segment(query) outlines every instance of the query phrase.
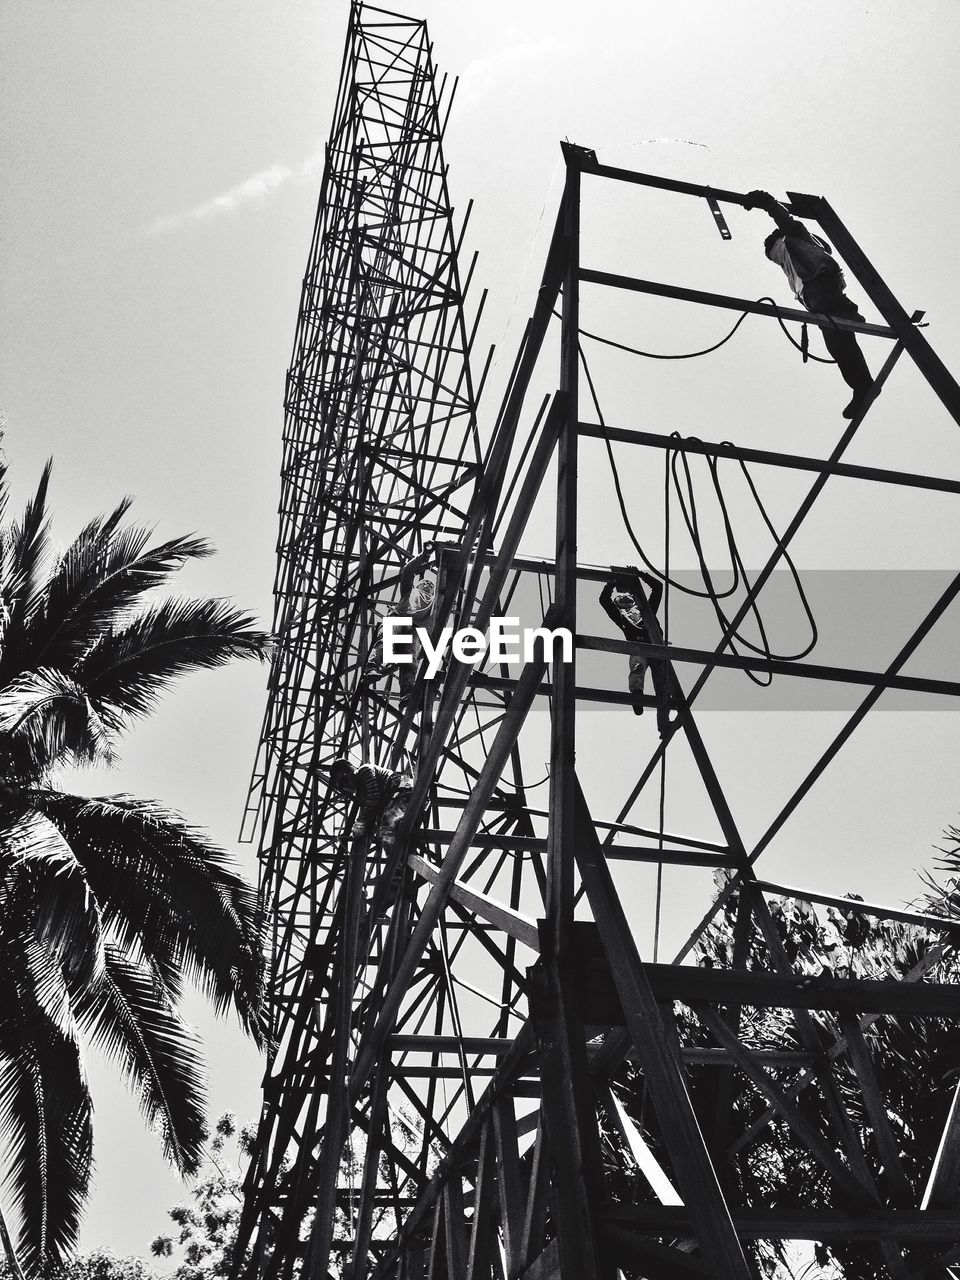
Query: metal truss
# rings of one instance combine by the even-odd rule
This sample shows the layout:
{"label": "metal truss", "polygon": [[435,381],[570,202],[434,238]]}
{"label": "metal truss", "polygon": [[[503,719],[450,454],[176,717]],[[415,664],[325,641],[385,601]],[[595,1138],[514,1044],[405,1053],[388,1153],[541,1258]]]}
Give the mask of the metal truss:
{"label": "metal truss", "polygon": [[[792,212],[820,226],[886,322],[871,326],[590,269],[580,262],[581,181],[628,183],[710,203],[745,205],[745,196],[599,165],[592,151],[565,145],[566,185],[539,292],[482,464],[478,466],[472,385],[425,30],[396,16],[355,9],[290,381],[277,598],[281,645],[264,736],[262,874],[274,928],[273,1019],[278,1044],[265,1077],[264,1113],[246,1192],[237,1267],[250,1276],[414,1280],[614,1280],[618,1277],[754,1277],[744,1241],[868,1242],[880,1276],[941,1277],[960,1256],[960,1102],[944,1109],[942,1142],[927,1157],[922,1188],[905,1173],[906,1135],[893,1132],[878,1081],[871,1028],[889,1017],[960,1020],[960,987],[931,979],[955,928],[936,917],[789,888],[757,878],[755,863],[885,691],[905,688],[954,698],[960,682],[903,675],[910,657],[960,593],[956,576],[882,671],[780,660],[782,677],[860,686],[863,699],[758,841],[748,845],[697,722],[697,698],[719,667],[770,666],[734,653],[733,635],[828,485],[852,479],[958,494],[960,481],[845,463],[844,456],[882,386],[906,354],[960,425],[960,389],[825,199],[791,194]],[[583,284],[742,310],[789,323],[836,324],[889,341],[889,353],[858,413],[826,459],[691,440],[589,420],[580,407],[580,297]],[[810,473],[812,483],[713,649],[665,641],[656,615],[646,606],[647,644],[592,635],[577,624],[585,588],[609,575],[577,561],[577,530],[589,516],[582,440],[627,444],[643,459],[686,451]],[[524,582],[537,585],[545,629],[567,627],[576,639],[573,661],[549,663],[543,646],[520,665],[450,661],[432,683],[421,669],[405,710],[358,679],[372,632],[372,603],[389,599],[402,563],[427,532],[446,538],[431,631],[506,615]],[[813,977],[792,967],[769,902],[785,894],[927,929],[931,946],[904,980]],[[631,694],[577,683],[578,657],[588,650],[647,655],[654,687],[645,704],[663,717],[655,747],[613,815],[598,813],[596,779],[576,767],[578,717],[594,703],[626,716]],[[613,876],[625,861],[702,868],[725,878],[716,900],[671,965],[645,961]],[[349,811],[319,783],[314,767],[352,747],[381,762],[415,761],[416,779],[394,853],[345,832]],[[693,761],[720,835],[712,840],[640,820],[661,760],[681,750]],[[751,1163],[772,1131],[783,1148],[812,1160],[832,1189],[826,1202],[765,1204],[749,1193]],[[520,552],[533,508],[549,496],[556,513],[555,555],[538,561]],[[721,968],[689,963],[709,927],[729,928],[732,964]],[[753,1046],[744,1022],[753,1010],[780,1010],[784,1043]],[[561,317],[549,402],[527,404],[549,362],[548,333],[557,306]],[[549,751],[548,794],[542,801],[522,769]],[[619,1086],[628,1067],[643,1096],[642,1116],[627,1112]],[[430,270],[419,255],[429,233],[440,246]],[[819,1119],[797,1100],[816,1094]]]}

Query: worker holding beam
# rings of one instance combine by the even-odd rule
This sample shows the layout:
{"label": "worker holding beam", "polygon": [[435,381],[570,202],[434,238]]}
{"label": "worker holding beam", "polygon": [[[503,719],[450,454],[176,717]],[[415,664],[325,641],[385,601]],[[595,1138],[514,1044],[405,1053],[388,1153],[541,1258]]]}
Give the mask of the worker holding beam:
{"label": "worker holding beam", "polygon": [[[856,306],[845,294],[845,279],[828,243],[811,232],[768,192],[755,190],[747,193],[744,208],[762,208],[776,222],[776,229],[764,240],[765,256],[783,269],[796,297],[808,311],[863,322],[864,318]],[[842,411],[844,417],[850,419],[857,415],[872,384],[871,375],[855,334],[848,330],[836,327],[822,329],[825,345],[854,395]]]}
{"label": "worker holding beam", "polygon": [[[634,569],[614,573],[614,577],[606,583],[598,601],[629,642],[650,643],[651,639],[639,601],[640,595],[645,595],[651,613],[655,615],[662,599],[663,584],[649,574]],[[629,655],[628,689],[632,697],[633,710],[636,715],[642,715],[645,677],[648,663],[646,656],[638,652]],[[658,708],[658,727],[662,735],[667,729],[666,706],[662,696]],[[643,583],[649,588],[649,594],[644,593]]]}

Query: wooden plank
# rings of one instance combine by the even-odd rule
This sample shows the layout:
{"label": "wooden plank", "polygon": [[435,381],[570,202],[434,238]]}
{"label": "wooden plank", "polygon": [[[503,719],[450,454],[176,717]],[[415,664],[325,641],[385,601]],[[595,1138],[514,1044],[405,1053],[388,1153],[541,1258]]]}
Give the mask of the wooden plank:
{"label": "wooden plank", "polygon": [[583,881],[625,1013],[634,1048],[643,1067],[646,1084],[661,1125],[681,1194],[694,1219],[694,1232],[702,1249],[711,1256],[717,1277],[747,1280],[751,1273],[739,1243],[684,1082],[666,1039],[655,997],[612,880],[584,798],[577,783],[577,827],[578,861]]}
{"label": "wooden plank", "polygon": [[544,1140],[545,1136],[542,1118],[538,1115],[535,1141],[530,1157],[530,1167],[519,1259],[521,1272],[529,1266],[533,1254],[540,1249],[545,1231],[550,1167]]}
{"label": "wooden plank", "polygon": [[899,1146],[894,1135],[867,1043],[856,1016],[844,1013],[841,1017],[841,1026],[848,1045],[850,1060],[860,1085],[866,1112],[883,1165],[885,1179],[892,1193],[892,1202],[902,1207],[908,1207],[914,1199],[912,1186],[904,1171]]}
{"label": "wooden plank", "polygon": [[598,163],[584,170],[588,174],[623,182],[704,198],[711,196],[718,201],[747,207],[747,198],[744,194],[729,190],[700,185]]}
{"label": "wooden plank", "polygon": [[422,1034],[394,1034],[389,1038],[388,1049],[393,1052],[402,1053],[414,1052],[421,1053],[457,1053],[461,1048],[469,1054],[504,1056],[514,1048],[515,1041],[511,1039],[490,1037],[464,1037]]}
{"label": "wooden plank", "polygon": [[462,1181],[459,1173],[452,1170],[446,1182],[443,1195],[447,1274],[451,1280],[459,1280],[465,1273],[467,1257]]}
{"label": "wooden plank", "polygon": [[[916,983],[898,979],[866,980],[759,971],[707,969],[691,966],[647,964],[643,967],[655,998],[679,1000],[684,1003],[739,1004],[757,1008],[784,1008],[960,1018],[960,984]],[[604,1015],[617,1011],[608,1004],[604,1005]],[[611,965],[614,987],[616,982],[616,968]],[[602,986],[594,994],[602,996]]]}
{"label": "wooden plank", "polygon": [[[542,1110],[551,1157],[555,1166],[556,1223],[561,1274],[589,1280],[612,1280],[596,1239],[594,1215],[603,1198],[603,1177],[595,1112],[590,1098],[583,1026],[577,1019],[565,964],[574,911],[573,781],[577,712],[576,651],[569,662],[555,662],[552,671],[553,696],[551,708],[549,803],[546,862],[545,919],[540,928],[540,962],[529,971],[530,1010],[541,1060]],[[576,572],[578,491],[577,483],[579,366],[580,152],[563,142],[566,178],[560,214],[568,247],[562,283],[559,385],[565,412],[557,443],[554,599],[560,625],[575,633],[577,610]]]}
{"label": "wooden plank", "polygon": [[875,903],[816,892],[761,880],[757,880],[757,887],[767,893],[835,907],[856,914],[866,914],[882,919],[892,919],[940,932],[950,933],[960,930],[960,922],[935,915],[879,905]]}
{"label": "wooden plank", "polygon": [[[737,1209],[734,1214],[734,1223],[738,1236],[744,1239],[769,1240],[804,1240],[828,1243],[845,1243],[871,1241],[955,1242],[960,1234],[960,1214],[954,1212],[880,1207],[853,1211],[835,1209],[771,1206],[760,1209]],[[638,1206],[628,1211],[620,1211],[607,1215],[608,1221],[640,1233],[655,1235],[684,1235],[693,1231],[692,1216],[687,1209],[667,1206]]]}
{"label": "wooden plank", "polygon": [[957,1085],[921,1205],[925,1209],[956,1209],[960,1196],[958,1189],[960,1185],[960,1084]]}
{"label": "wooden plank", "polygon": [[[537,927],[534,921],[483,893],[457,880],[449,884],[447,890],[449,897],[459,902],[480,917],[536,952],[539,945]],[[409,854],[408,865],[427,882],[436,885],[440,876],[440,869],[416,854]]]}
{"label": "wooden plank", "polygon": [[519,1269],[522,1240],[524,1207],[516,1117],[513,1099],[506,1095],[494,1105],[492,1118],[496,1140],[496,1164],[500,1222],[508,1277],[515,1275]]}

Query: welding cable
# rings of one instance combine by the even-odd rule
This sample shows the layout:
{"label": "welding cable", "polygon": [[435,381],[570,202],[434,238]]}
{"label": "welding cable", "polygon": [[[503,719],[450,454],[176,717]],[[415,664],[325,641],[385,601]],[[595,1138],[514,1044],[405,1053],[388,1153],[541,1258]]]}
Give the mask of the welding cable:
{"label": "welding cable", "polygon": [[[724,529],[734,579],[730,589],[718,591],[704,553],[692,475],[686,454],[679,450],[671,450],[670,471],[682,515],[693,544],[705,590],[687,587],[653,564],[644,551],[634,531],[627,512],[619,472],[609,439],[605,434],[604,438],[623,525],[633,545],[646,567],[666,584],[690,596],[710,600],[723,631],[729,630],[730,622],[718,601],[731,597],[742,582],[748,594],[751,589],[750,578],[742,561],[719,474],[719,459],[708,457],[707,462]],[[738,630],[732,631],[729,641],[733,653],[737,644],[767,660],[795,661],[808,655],[818,642],[818,630],[799,572],[776,531],[745,462],[737,460],[765,526],[789,568],[810,629],[811,641],[794,654],[775,654],[769,644],[762,615],[756,600],[751,600],[749,612],[754,616],[761,644],[754,644]],[[579,354],[596,412],[601,426],[606,426],[596,389],[581,346]],[[748,670],[745,674],[755,683],[766,686],[773,681],[769,670],[764,678]],[[678,466],[683,467],[683,483],[680,477]],[[733,448],[727,441],[722,447]]]}
{"label": "welding cable", "polygon": [[[691,512],[685,505],[679,491],[679,478],[675,482],[685,522],[694,544],[706,590],[701,590],[684,585],[657,567],[647,556],[634,531],[627,510],[618,469],[609,439],[605,434],[604,438],[623,525],[635,549],[646,567],[668,587],[672,587],[686,595],[710,601],[715,611],[719,610],[718,600],[727,598],[735,593],[742,580],[742,564],[736,547],[732,526],[721,491],[719,498],[733,574],[733,582],[726,591],[720,592],[713,581],[703,555],[691,476],[690,481]],[[586,358],[581,346],[579,350],[580,359],[601,427],[606,425]],[[752,600],[751,611],[757,619],[761,640],[766,643],[765,633],[757,604]],[[769,684],[773,677],[763,680],[748,671],[747,675],[754,683]],[[731,636],[731,649],[735,654],[734,642],[739,641],[748,644],[738,632]],[[718,616],[724,631],[728,630],[721,610]]]}
{"label": "welding cable", "polygon": [[[815,648],[819,638],[818,627],[800,574],[789,552],[777,532],[746,463],[741,459],[734,459],[738,464],[760,516],[775,546],[787,565],[810,632],[810,640],[793,654],[777,653],[770,649],[763,618],[754,600],[750,609],[755,619],[761,643],[756,645],[738,631],[733,632],[731,638],[748,650],[767,660],[795,661],[807,656]],[[695,498],[687,455],[678,450],[673,453],[672,468],[679,504],[694,546],[702,576],[707,584],[711,585],[711,577],[704,553],[696,513]],[[734,560],[737,574],[748,594],[752,588],[750,576],[743,562],[729,519],[729,513],[719,473],[720,456],[708,456],[707,464],[727,533],[729,546]],[[718,620],[725,632],[731,624],[719,604],[720,597],[715,592],[711,597]],[[681,457],[690,509],[688,513],[677,469],[677,461]],[[720,447],[733,451],[734,447],[729,441],[723,441]],[[770,679],[760,680],[748,673],[755,683],[770,684]],[[681,439],[679,433],[673,433],[677,441]]]}
{"label": "welding cable", "polygon": [[[709,598],[722,632],[726,633],[729,628],[729,620],[721,607],[704,551],[699,525],[694,487],[688,454],[675,449],[671,455],[670,470],[679,506],[696,554],[701,577],[708,589]],[[740,554],[716,465],[716,460],[708,457],[707,464],[720,510],[737,581],[742,583],[749,596],[751,584]],[[770,661],[772,655],[762,614],[756,599],[751,599],[748,613],[753,616],[761,643],[757,647],[738,630],[731,632],[729,643],[731,652],[738,656],[736,643]],[[764,688],[772,684],[772,672],[768,671],[764,677],[746,669],[747,678]],[[685,500],[677,465],[683,468],[687,496]]]}
{"label": "welding cable", "polygon": [[[647,556],[634,531],[627,510],[618,468],[609,438],[605,435],[604,439],[623,525],[631,542],[644,565],[652,574],[675,588],[680,593],[701,599],[708,599],[715,594],[722,599],[733,595],[740,584],[734,559],[731,555],[731,570],[734,575],[734,580],[730,587],[722,592],[711,590],[699,590],[667,577],[664,571],[657,567]],[[601,427],[606,428],[606,424],[592,377],[581,345],[579,355],[596,413]]]}
{"label": "welding cable", "polygon": [[[752,312],[744,311],[727,334],[713,345],[697,351],[685,353],[654,353],[624,344],[582,328],[578,330],[580,336],[627,353],[650,359],[661,360],[682,360],[696,358],[709,354],[721,348],[734,336],[743,322]],[[803,344],[797,342],[789,331],[780,315],[775,317],[787,340],[800,352],[804,359],[827,364],[835,364],[833,359],[814,355],[808,350],[804,352]],[[767,302],[776,308],[778,304],[772,297],[760,297],[756,302]],[[554,309],[553,316],[560,318],[560,314]]]}
{"label": "welding cable", "polygon": [[[775,316],[782,331],[792,345],[801,353],[804,363],[810,360],[820,363],[829,364],[837,363],[833,358],[817,356],[810,351],[805,337],[806,333],[806,323],[803,324],[803,337],[799,344],[792,335],[779,314]],[[769,297],[763,297],[756,300],[760,302],[767,302],[776,307],[778,305],[774,299]]]}

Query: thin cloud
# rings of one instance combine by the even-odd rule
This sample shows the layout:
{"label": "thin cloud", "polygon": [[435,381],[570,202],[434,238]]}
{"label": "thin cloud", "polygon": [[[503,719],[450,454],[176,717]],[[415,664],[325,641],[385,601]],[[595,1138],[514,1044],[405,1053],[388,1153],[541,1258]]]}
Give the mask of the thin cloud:
{"label": "thin cloud", "polygon": [[[138,238],[153,238],[191,226],[207,224],[273,197],[287,185],[316,181],[322,172],[324,153],[322,146],[297,166],[274,164],[255,173],[241,182],[185,211],[159,216],[137,232]],[[458,109],[463,110],[476,106],[508,82],[529,76],[533,70],[553,57],[570,51],[574,45],[550,35],[534,40],[515,26],[507,29],[505,46],[493,54],[470,62],[460,76],[457,97]]]}
{"label": "thin cloud", "polygon": [[532,69],[555,56],[571,51],[572,42],[560,40],[552,35],[533,40],[517,27],[507,29],[505,46],[494,54],[471,61],[460,75],[457,95],[458,105],[461,109],[476,106],[501,86],[505,80],[514,80],[521,75],[528,75]]}
{"label": "thin cloud", "polygon": [[322,170],[323,152],[322,147],[296,167],[280,164],[276,164],[255,173],[243,181],[185,211],[158,217],[140,230],[139,235],[145,238],[155,237],[193,225],[207,224],[223,217],[233,215],[246,206],[259,203],[271,197],[288,184],[315,181]]}

